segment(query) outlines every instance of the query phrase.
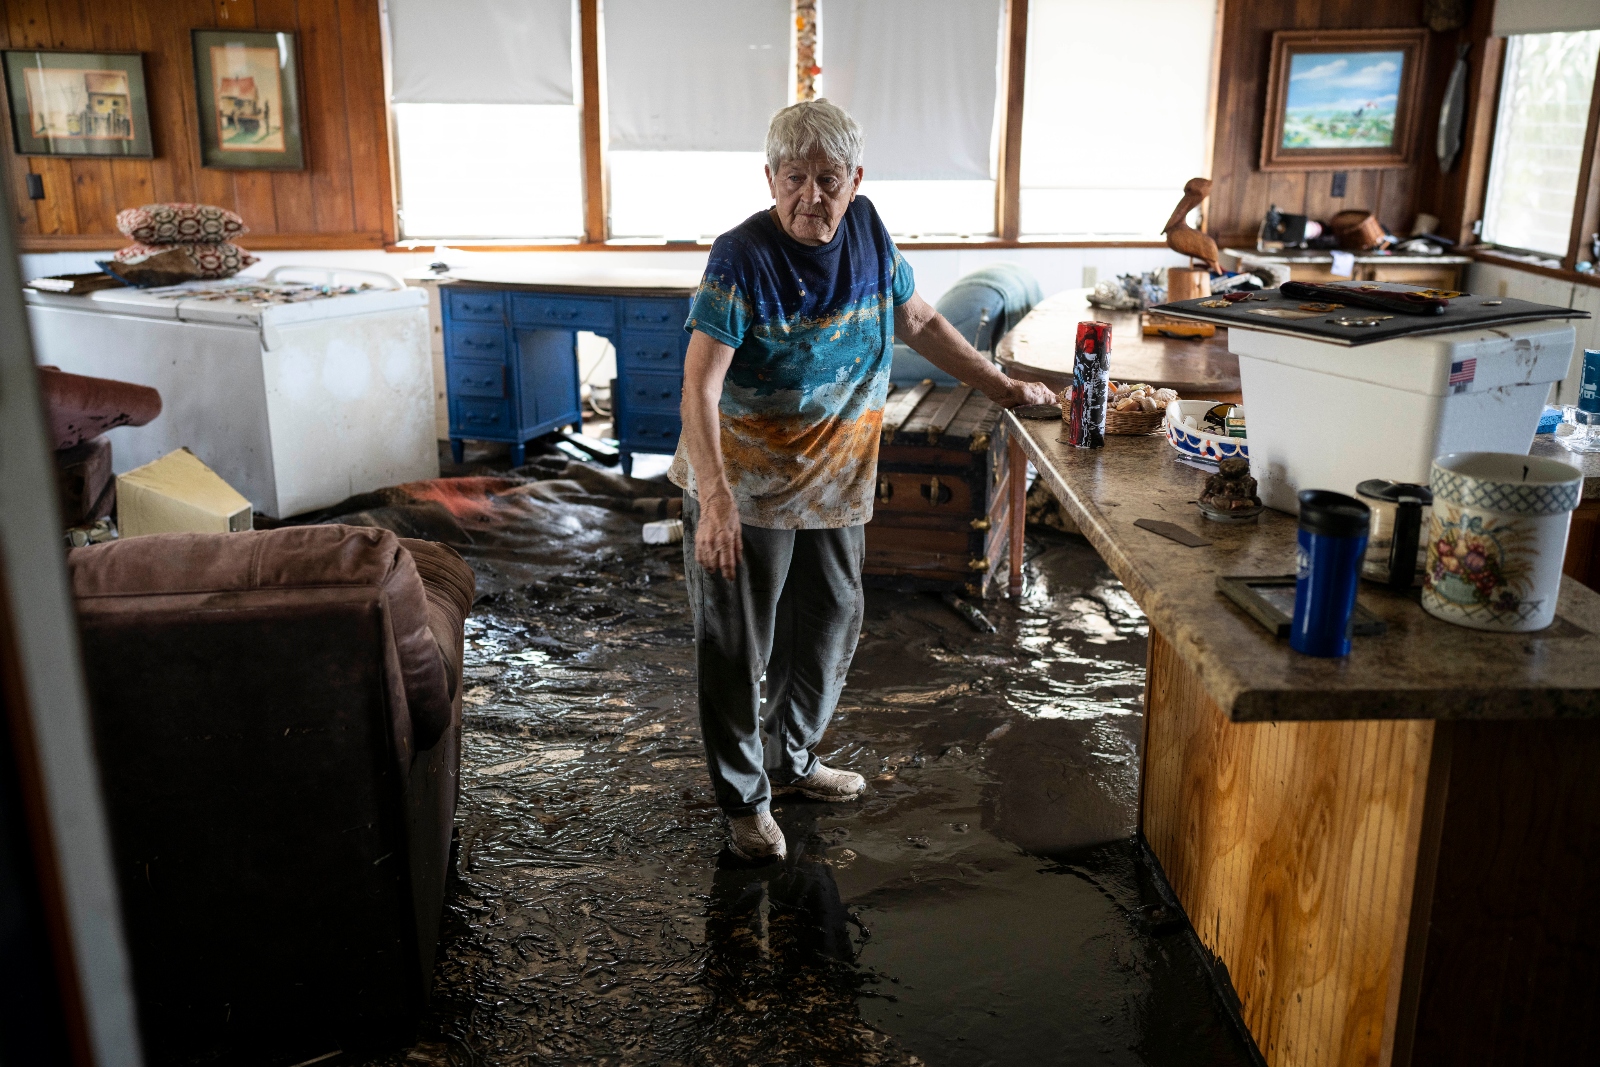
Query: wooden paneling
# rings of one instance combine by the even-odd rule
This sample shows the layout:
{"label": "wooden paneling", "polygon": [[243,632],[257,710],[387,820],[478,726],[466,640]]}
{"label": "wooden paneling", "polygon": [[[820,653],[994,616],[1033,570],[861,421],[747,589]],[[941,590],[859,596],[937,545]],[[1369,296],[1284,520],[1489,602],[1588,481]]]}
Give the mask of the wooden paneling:
{"label": "wooden paneling", "polygon": [[607,142],[603,71],[601,67],[601,49],[600,0],[580,0],[580,42],[583,98],[582,119],[584,182],[585,242],[599,246],[609,238],[609,206],[606,156]]}
{"label": "wooden paneling", "polygon": [[1529,1067],[1600,1062],[1600,967],[1600,929],[1590,920],[1600,884],[1600,723],[1587,721],[1440,723],[1440,732],[1448,731],[1448,799],[1444,806],[1410,1063],[1417,1065]]}
{"label": "wooden paneling", "polygon": [[[1251,248],[1261,219],[1270,206],[1323,219],[1343,209],[1370,209],[1392,230],[1409,229],[1416,211],[1416,166],[1388,170],[1348,171],[1345,196],[1331,197],[1332,170],[1261,172],[1259,167],[1272,33],[1277,30],[1406,28],[1422,26],[1421,0],[1376,4],[1358,0],[1324,0],[1320,4],[1296,0],[1225,0],[1220,35],[1216,132],[1212,156],[1213,191],[1207,209],[1207,230],[1222,243]],[[1436,76],[1442,39],[1454,40],[1455,34],[1431,34],[1425,64],[1421,118],[1416,131],[1418,160],[1430,156],[1444,82]]]}
{"label": "wooden paneling", "polygon": [[1272,1067],[1388,1064],[1400,994],[1434,723],[1422,721],[1231,723],[1162,636],[1151,630],[1142,806],[1143,831],[1204,945],[1223,962],[1240,999],[1245,1021]]}
{"label": "wooden paneling", "polygon": [[[154,159],[77,159],[17,156],[7,126],[5,151],[22,250],[112,249],[126,243],[113,224],[118,210],[158,200],[194,200],[239,211],[253,231],[239,242],[248,248],[377,248],[394,241],[393,202],[378,0],[0,0],[5,48],[132,51],[143,53],[155,155]],[[307,168],[298,172],[236,171],[201,166],[190,33],[195,28],[254,28],[295,31],[299,48]],[[29,171],[43,176],[46,199],[29,202],[22,177]]]}
{"label": "wooden paneling", "polygon": [[996,235],[1003,240],[1017,240],[1020,232],[1020,173],[1024,92],[1027,48],[1028,0],[1006,0],[1004,21],[1005,43],[1001,58],[1000,86],[1002,91],[1001,104],[999,152],[996,189]]}

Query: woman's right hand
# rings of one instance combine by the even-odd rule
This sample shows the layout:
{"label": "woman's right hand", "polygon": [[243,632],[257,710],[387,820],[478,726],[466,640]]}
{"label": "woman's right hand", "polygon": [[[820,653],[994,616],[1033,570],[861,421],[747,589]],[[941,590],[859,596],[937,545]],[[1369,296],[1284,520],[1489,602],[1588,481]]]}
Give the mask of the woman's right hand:
{"label": "woman's right hand", "polygon": [[710,573],[718,573],[730,581],[735,578],[742,551],[741,521],[731,490],[724,486],[719,491],[702,493],[699,500],[699,517],[695,532],[695,559],[701,568]]}

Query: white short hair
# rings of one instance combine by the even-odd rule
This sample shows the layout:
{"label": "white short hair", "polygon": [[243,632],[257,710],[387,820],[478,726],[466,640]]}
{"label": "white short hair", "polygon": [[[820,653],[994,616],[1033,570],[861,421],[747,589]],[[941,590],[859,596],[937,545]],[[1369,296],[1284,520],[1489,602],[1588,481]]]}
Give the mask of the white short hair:
{"label": "white short hair", "polygon": [[864,134],[854,119],[841,108],[822,98],[794,104],[775,113],[770,122],[765,147],[767,164],[775,174],[784,160],[808,159],[820,153],[834,163],[845,167],[852,175],[860,164],[864,145]]}

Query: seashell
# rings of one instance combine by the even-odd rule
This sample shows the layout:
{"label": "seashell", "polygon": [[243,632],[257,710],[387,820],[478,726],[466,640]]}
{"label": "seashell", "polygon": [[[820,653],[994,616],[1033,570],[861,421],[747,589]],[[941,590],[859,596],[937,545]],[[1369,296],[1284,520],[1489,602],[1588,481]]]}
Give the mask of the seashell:
{"label": "seashell", "polygon": [[1157,409],[1155,401],[1149,395],[1140,395],[1137,399],[1138,408],[1143,411],[1149,413],[1156,411]]}
{"label": "seashell", "polygon": [[1139,410],[1139,402],[1130,396],[1119,401],[1115,406],[1115,410],[1125,412],[1129,412]]}
{"label": "seashell", "polygon": [[1163,388],[1155,391],[1154,397],[1158,403],[1164,403],[1178,399],[1178,394],[1176,390],[1169,388]]}

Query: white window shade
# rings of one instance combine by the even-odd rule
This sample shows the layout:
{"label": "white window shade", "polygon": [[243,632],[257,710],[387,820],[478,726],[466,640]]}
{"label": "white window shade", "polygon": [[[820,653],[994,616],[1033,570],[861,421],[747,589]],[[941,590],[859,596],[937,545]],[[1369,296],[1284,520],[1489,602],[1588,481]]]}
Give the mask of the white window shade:
{"label": "white window shade", "polygon": [[1593,0],[1497,0],[1493,18],[1493,34],[1497,36],[1581,31],[1600,29],[1600,4]]}
{"label": "white window shade", "polygon": [[822,9],[822,95],[852,114],[866,134],[865,166],[869,178],[881,180],[986,180],[991,178],[997,91],[1001,0],[825,0]]}
{"label": "white window shade", "polygon": [[1133,236],[1155,240],[1188,179],[1207,174],[1207,111],[1211,92],[1216,0],[1031,0],[1029,18],[1021,160],[1020,220],[1024,235]]}
{"label": "white window shade", "polygon": [[788,102],[790,0],[606,0],[603,11],[610,148],[622,151],[761,152],[770,116]]}
{"label": "white window shade", "polygon": [[386,0],[391,43],[392,98],[395,103],[573,105],[573,0]]}

